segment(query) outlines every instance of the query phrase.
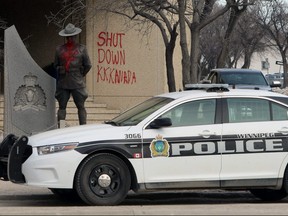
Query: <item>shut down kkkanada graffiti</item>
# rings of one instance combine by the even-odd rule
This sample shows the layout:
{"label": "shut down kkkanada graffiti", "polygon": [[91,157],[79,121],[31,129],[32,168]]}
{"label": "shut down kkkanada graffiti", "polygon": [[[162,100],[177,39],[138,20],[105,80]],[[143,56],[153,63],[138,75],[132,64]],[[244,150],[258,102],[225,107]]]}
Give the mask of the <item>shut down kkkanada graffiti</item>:
{"label": "shut down kkkanada graffiti", "polygon": [[126,33],[99,32],[97,40],[98,49],[97,52],[97,82],[105,82],[113,84],[132,84],[136,83],[136,72],[125,68],[126,64],[126,53],[123,47],[123,39]]}

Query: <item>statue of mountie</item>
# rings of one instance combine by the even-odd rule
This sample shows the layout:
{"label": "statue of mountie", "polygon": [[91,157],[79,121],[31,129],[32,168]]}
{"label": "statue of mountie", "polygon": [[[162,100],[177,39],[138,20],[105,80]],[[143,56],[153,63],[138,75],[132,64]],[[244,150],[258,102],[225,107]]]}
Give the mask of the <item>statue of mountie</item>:
{"label": "statue of mountie", "polygon": [[56,91],[55,96],[58,101],[59,105],[57,116],[58,124],[60,123],[60,120],[65,120],[66,116],[66,112],[67,104],[69,100],[71,93],[78,112],[79,124],[81,125],[86,124],[87,113],[84,104],[88,96],[86,88],[85,79],[85,75],[88,73],[92,66],[85,46],[81,44],[76,43],[76,37],[82,30],[69,23],[65,28],[59,32],[60,36],[66,37],[66,43],[57,47],[55,57],[54,66],[57,72],[57,80]]}

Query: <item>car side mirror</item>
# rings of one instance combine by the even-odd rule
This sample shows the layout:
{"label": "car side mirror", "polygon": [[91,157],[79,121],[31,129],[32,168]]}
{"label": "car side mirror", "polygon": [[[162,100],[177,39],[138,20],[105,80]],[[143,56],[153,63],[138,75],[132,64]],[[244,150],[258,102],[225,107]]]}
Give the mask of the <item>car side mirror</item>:
{"label": "car side mirror", "polygon": [[172,125],[172,122],[170,118],[158,118],[156,119],[149,124],[150,128],[157,129],[163,127],[167,127]]}

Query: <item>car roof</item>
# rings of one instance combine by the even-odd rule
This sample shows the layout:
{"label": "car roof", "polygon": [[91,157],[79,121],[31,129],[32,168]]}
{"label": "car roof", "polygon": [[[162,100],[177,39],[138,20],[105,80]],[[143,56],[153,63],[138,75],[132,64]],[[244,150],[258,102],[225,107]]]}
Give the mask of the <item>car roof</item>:
{"label": "car roof", "polygon": [[158,95],[158,97],[165,97],[175,99],[184,98],[182,99],[205,98],[220,96],[243,96],[250,97],[248,96],[257,97],[281,97],[288,98],[288,96],[280,93],[269,91],[264,90],[244,89],[229,89],[229,91],[224,91],[208,92],[204,89],[200,90],[188,90],[177,92],[166,93]]}
{"label": "car roof", "polygon": [[213,71],[217,71],[222,73],[223,71],[223,73],[228,72],[239,72],[239,73],[243,72],[262,73],[262,71],[253,69],[249,69],[235,68],[217,68],[210,70]]}

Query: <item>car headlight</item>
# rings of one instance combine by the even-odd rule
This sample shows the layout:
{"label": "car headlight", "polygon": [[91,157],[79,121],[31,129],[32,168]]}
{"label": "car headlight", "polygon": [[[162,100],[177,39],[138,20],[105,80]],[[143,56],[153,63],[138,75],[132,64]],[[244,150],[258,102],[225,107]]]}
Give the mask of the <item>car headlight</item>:
{"label": "car headlight", "polygon": [[77,142],[73,143],[68,143],[49,145],[37,147],[38,154],[40,155],[44,155],[54,153],[66,151],[75,149],[79,143],[75,143]]}

